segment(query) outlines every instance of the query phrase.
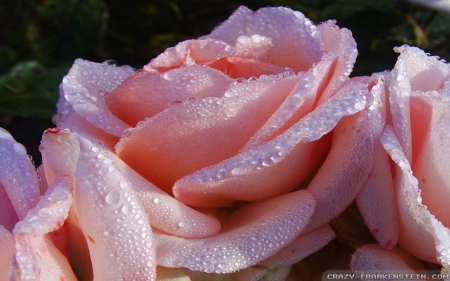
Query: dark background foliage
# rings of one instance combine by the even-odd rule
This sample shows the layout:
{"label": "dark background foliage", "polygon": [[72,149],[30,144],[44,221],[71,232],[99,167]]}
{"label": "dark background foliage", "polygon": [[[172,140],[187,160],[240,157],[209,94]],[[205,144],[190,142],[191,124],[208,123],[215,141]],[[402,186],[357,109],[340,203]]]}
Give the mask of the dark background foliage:
{"label": "dark background foliage", "polygon": [[350,28],[358,44],[359,55],[352,75],[369,75],[374,72],[393,69],[397,55],[392,51],[393,47],[405,44],[419,46],[434,55],[449,59],[450,33],[450,16],[398,0],[380,0],[376,1],[362,0],[243,0],[239,1],[213,0],[132,0],[126,1],[106,0],[3,0],[0,4],[0,126],[10,131],[17,140],[25,145],[37,164],[41,161],[37,149],[43,130],[53,126],[51,120],[58,96],[58,85],[74,60],[79,57],[98,62],[113,59],[120,65],[125,64],[140,68],[166,48],[186,39],[195,38],[208,33],[229,16],[240,4],[255,9],[266,6],[287,6],[300,11],[316,23],[329,19],[336,19],[339,26]]}

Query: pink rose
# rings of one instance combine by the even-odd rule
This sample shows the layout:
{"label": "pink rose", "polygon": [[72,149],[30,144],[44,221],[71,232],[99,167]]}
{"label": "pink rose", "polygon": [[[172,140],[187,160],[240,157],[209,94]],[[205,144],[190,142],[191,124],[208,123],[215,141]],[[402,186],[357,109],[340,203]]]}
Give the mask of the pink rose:
{"label": "pink rose", "polygon": [[[74,200],[67,224],[70,233],[69,258],[76,274],[83,279],[113,280],[118,278],[154,280],[158,264],[158,276],[175,274],[180,269],[182,274],[229,273],[246,280],[252,276],[272,275],[287,276],[293,264],[327,244],[335,236],[328,223],[353,201],[367,177],[372,165],[374,132],[381,128],[372,110],[364,110],[373,82],[371,78],[348,78],[357,54],[356,45],[349,30],[338,28],[332,20],[316,26],[301,13],[285,8],[265,8],[254,12],[242,6],[226,21],[209,35],[196,40],[188,40],[168,49],[137,72],[126,66],[120,67],[77,60],[63,81],[55,121],[58,127],[71,129],[72,134],[59,133],[60,139],[76,139],[80,149],[61,149],[59,153],[76,160],[76,167],[71,175],[75,180]],[[55,162],[47,164],[56,171],[61,163]],[[51,174],[45,167],[47,181]]]}
{"label": "pink rose", "polygon": [[[53,136],[44,137],[42,152],[44,158],[47,162],[60,163],[60,167],[44,165],[47,172],[53,175],[48,187],[45,181],[40,185],[38,175],[24,147],[15,141],[8,132],[0,127],[0,266],[0,280],[77,280],[65,256],[67,243],[65,236],[66,229],[62,226],[67,217],[73,200],[72,191],[72,178],[68,175],[74,172],[70,168],[70,158],[54,159],[58,150],[58,145],[51,145],[56,151],[50,151],[43,147],[54,140]],[[67,138],[62,146],[70,146],[72,142]]]}
{"label": "pink rose", "polygon": [[419,269],[405,261],[414,257],[403,258],[408,254],[397,254],[397,250],[388,251],[398,244],[402,248],[419,259],[442,265],[443,271],[448,272],[450,265],[450,214],[448,210],[448,201],[450,197],[450,108],[449,104],[450,90],[450,70],[448,64],[435,57],[430,57],[418,48],[404,46],[395,49],[400,55],[394,69],[389,73],[384,73],[379,76],[383,85],[379,95],[385,118],[385,127],[375,147],[374,167],[366,184],[357,199],[358,205],[371,232],[385,249],[372,245],[359,249],[353,258],[352,267],[359,270],[395,268],[392,263],[373,263],[374,259],[382,260],[384,256],[393,256],[401,266],[397,269]]}

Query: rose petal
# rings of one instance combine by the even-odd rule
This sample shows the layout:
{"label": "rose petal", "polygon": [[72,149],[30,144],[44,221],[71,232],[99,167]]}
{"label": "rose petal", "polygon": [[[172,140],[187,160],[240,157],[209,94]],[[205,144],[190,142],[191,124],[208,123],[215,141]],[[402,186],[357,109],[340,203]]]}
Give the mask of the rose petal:
{"label": "rose petal", "polygon": [[[221,227],[217,218],[200,212],[185,205],[146,180],[140,175],[112,153],[105,153],[106,157],[112,160],[120,170],[124,177],[128,179],[135,193],[147,215],[151,225],[169,234],[187,238],[199,238],[211,236],[219,232]],[[125,181],[119,184],[123,185],[129,184]]]}
{"label": "rose petal", "polygon": [[346,208],[356,197],[367,178],[372,167],[373,161],[373,152],[374,138],[373,136],[376,126],[373,121],[373,113],[369,109],[355,115],[344,118],[336,127],[333,132],[333,139],[331,149],[325,161],[307,188],[315,197],[318,203],[318,207],[307,229],[311,230],[329,221],[334,218]]}
{"label": "rose petal", "polygon": [[196,271],[223,273],[233,272],[256,264],[275,253],[288,244],[299,234],[307,223],[314,210],[315,202],[310,193],[304,190],[292,193],[262,202],[247,205],[236,211],[228,218],[223,227],[223,231],[214,237],[199,239],[185,239],[156,233],[157,257],[158,264],[167,267],[184,267]]}
{"label": "rose petal", "polygon": [[396,211],[396,204],[389,158],[381,144],[380,139],[381,134],[386,122],[385,93],[385,86],[382,78],[380,77],[376,85],[372,88],[373,100],[370,107],[374,112],[372,122],[375,123],[374,137],[375,141],[374,146],[374,163],[368,178],[356,199],[357,204],[363,218],[371,233],[384,248],[392,249],[398,243],[398,221]]}
{"label": "rose petal", "polygon": [[36,206],[27,213],[26,217],[17,223],[13,231],[14,235],[25,234],[29,234],[35,236],[42,236],[47,233],[52,232],[61,227],[68,215],[72,202],[73,198],[71,193],[72,185],[68,177],[61,177],[54,181],[47,191],[44,196],[42,196]]}
{"label": "rose petal", "polygon": [[107,147],[110,150],[114,150],[114,146],[117,142],[118,138],[110,135],[101,130],[100,130],[90,123],[83,117],[76,113],[72,106],[68,102],[61,98],[60,99],[57,106],[58,108],[58,112],[53,118],[53,122],[60,128],[66,128],[94,142],[103,147]]}
{"label": "rose petal", "polygon": [[39,148],[42,155],[42,159],[47,182],[51,183],[59,177],[69,176],[73,177],[77,166],[78,158],[79,160],[80,148],[77,139],[68,129],[62,130],[58,128],[51,129],[48,129],[44,132],[42,142]]}
{"label": "rose petal", "polygon": [[19,220],[12,204],[4,188],[0,184],[0,226],[5,227],[8,231],[12,231],[14,227],[14,226]]}
{"label": "rose petal", "polygon": [[400,246],[412,254],[421,259],[436,263],[438,261],[444,266],[450,266],[450,255],[448,251],[450,247],[450,230],[442,225],[427,209],[422,203],[417,179],[413,175],[410,165],[391,127],[387,126],[381,138],[381,142],[383,146],[397,166],[395,171],[397,176],[394,180],[396,193],[400,228],[399,241]]}
{"label": "rose petal", "polygon": [[266,56],[258,56],[256,59],[285,67],[290,67],[296,72],[309,69],[315,62],[319,61],[322,56],[322,51],[321,36],[315,25],[300,12],[281,7],[271,8],[262,8],[255,12],[245,7],[241,6],[237,11],[211,33],[203,38],[213,38],[221,40],[233,46],[239,47],[239,41],[243,40],[245,36],[251,40],[258,41],[264,45],[263,37],[268,38],[272,43],[271,50],[266,52]]}
{"label": "rose petal", "polygon": [[79,220],[79,224],[87,240],[93,267],[95,279],[104,280],[127,279],[136,279],[155,280],[155,273],[156,269],[152,231],[142,208],[129,184],[120,184],[127,181],[120,173],[116,172],[117,168],[110,160],[99,154],[98,148],[84,138],[79,137],[81,155],[76,174],[77,185],[74,193],[76,212]]}
{"label": "rose petal", "polygon": [[12,136],[4,129],[0,128],[0,187],[3,187],[6,192],[11,203],[19,219],[24,218],[27,212],[34,207],[38,200],[40,195],[39,184],[39,180],[37,174],[24,146],[14,140]]}
{"label": "rose petal", "polygon": [[357,273],[364,273],[368,274],[373,273],[397,273],[399,272],[407,274],[416,274],[415,270],[424,269],[420,262],[404,252],[401,251],[397,248],[390,250],[385,249],[378,245],[368,244],[358,248],[353,255],[350,266],[353,271]]}
{"label": "rose petal", "polygon": [[14,280],[10,278],[12,274],[12,268],[13,264],[12,262],[14,257],[15,251],[15,246],[14,248],[15,241],[13,236],[9,230],[0,225],[0,249],[2,249],[0,255],[0,280]]}
{"label": "rose petal", "polygon": [[308,72],[298,74],[299,81],[291,92],[275,112],[268,120],[250,139],[243,149],[244,150],[260,145],[278,135],[290,127],[297,122],[313,109],[316,96],[316,92],[313,91],[313,87],[317,83],[313,75]]}
{"label": "rose petal", "polygon": [[237,57],[229,57],[229,58],[222,60],[209,64],[209,66],[216,69],[221,71],[229,76],[233,78],[251,78],[258,77],[262,75],[271,75],[286,72],[287,68],[270,63],[264,62],[259,61],[254,59],[245,59]]}
{"label": "rose petal", "polygon": [[[122,132],[130,127],[115,116],[109,111],[104,98],[107,93],[113,90],[119,84],[121,80],[129,76],[134,72],[132,68],[127,66],[117,67],[105,64],[101,64],[77,59],[67,75],[64,77],[63,82],[60,88],[60,99],[65,99],[73,108],[76,113],[83,117],[94,126],[114,136],[121,136]],[[66,109],[59,108],[58,113],[63,115],[67,114]]]}
{"label": "rose petal", "polygon": [[345,28],[339,28],[335,23],[335,21],[330,20],[320,24],[317,28],[320,32],[325,43],[325,49],[326,55],[313,67],[314,75],[320,78],[317,73],[322,71],[321,68],[327,68],[326,63],[333,62],[332,72],[326,81],[323,89],[319,88],[320,98],[317,103],[320,104],[324,102],[337,92],[337,91],[347,79],[353,69],[354,64],[358,53],[356,43],[352,35],[351,31]]}
{"label": "rose petal", "polygon": [[[175,197],[188,205],[206,207],[231,205],[234,201],[259,201],[288,192],[297,186],[315,169],[323,154],[327,152],[328,140],[322,137],[334,128],[342,117],[353,114],[364,108],[368,84],[368,80],[357,78],[346,84],[337,94],[310,113],[288,130],[274,139],[255,148],[246,150],[237,155],[218,164],[203,169],[187,176],[176,182],[173,188]],[[362,163],[363,167],[367,164]]]}
{"label": "rose petal", "polygon": [[182,177],[199,169],[219,162],[236,154],[256,131],[272,114],[293,88],[298,79],[289,79],[275,78],[264,80],[252,81],[236,84],[225,93],[223,98],[210,98],[188,102],[169,108],[163,112],[143,122],[137,127],[124,136],[116,146],[116,154],[134,169],[154,184],[168,192],[175,181]]}
{"label": "rose petal", "polygon": [[180,101],[185,101],[191,98],[214,97],[221,97],[232,83],[232,79],[215,69],[203,66],[188,66],[168,71],[163,74],[144,71],[138,71],[124,80],[117,88],[107,95],[106,102],[109,108],[113,114],[133,127],[140,121],[152,116],[166,109],[171,102]]}
{"label": "rose petal", "polygon": [[413,156],[412,169],[419,183],[423,203],[432,214],[447,227],[450,227],[450,215],[448,209],[448,198],[450,198],[450,177],[449,173],[450,169],[450,106],[441,99],[421,96],[416,95],[411,98],[411,119],[413,142]]}
{"label": "rose petal", "polygon": [[429,57],[420,49],[405,45],[394,50],[400,53],[396,64],[392,72],[391,84],[389,88],[390,94],[390,100],[392,120],[394,129],[408,161],[411,162],[412,156],[412,143],[410,113],[410,95],[412,91],[420,91],[439,90],[443,85],[444,79],[449,73],[448,68],[444,62],[440,62],[436,57]]}
{"label": "rose petal", "polygon": [[15,245],[17,252],[15,256],[15,260],[18,265],[21,280],[77,280],[69,264],[65,258],[54,245],[48,235],[42,236],[34,236],[26,234],[20,234],[16,236],[16,243]]}
{"label": "rose petal", "polygon": [[175,47],[168,48],[164,52],[153,59],[144,67],[144,70],[151,72],[164,72],[170,69],[179,67],[185,65],[207,65],[230,55],[233,51],[233,47],[219,40],[210,39],[189,40],[178,43]]}
{"label": "rose petal", "polygon": [[72,187],[71,183],[67,177],[61,177],[54,181],[45,194],[34,208],[30,210],[25,218],[17,223],[13,231],[16,238],[16,247],[17,251],[15,258],[19,268],[21,278],[25,280],[76,280],[71,268],[67,260],[55,246],[50,238],[49,233],[59,229],[67,217],[72,203],[72,198],[71,191]]}
{"label": "rose petal", "polygon": [[286,266],[294,264],[325,246],[327,244],[334,238],[335,238],[335,234],[331,227],[327,224],[324,225],[312,231],[305,234],[301,234],[297,238],[274,255],[263,261],[259,264],[266,266],[270,269],[282,266]]}
{"label": "rose petal", "polygon": [[377,141],[374,147],[374,160],[373,167],[366,182],[362,188],[356,200],[359,209],[363,218],[371,233],[384,248],[392,249],[398,243],[398,221],[396,213],[396,207],[393,182],[390,168],[389,159],[380,143]]}

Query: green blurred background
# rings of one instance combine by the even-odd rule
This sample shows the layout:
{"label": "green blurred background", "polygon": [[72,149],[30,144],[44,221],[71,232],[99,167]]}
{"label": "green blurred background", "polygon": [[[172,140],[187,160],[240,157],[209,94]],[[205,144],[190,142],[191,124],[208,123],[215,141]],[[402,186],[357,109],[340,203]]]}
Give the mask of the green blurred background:
{"label": "green blurred background", "polygon": [[58,96],[58,85],[76,57],[99,62],[112,59],[120,65],[125,64],[140,68],[166,48],[174,45],[180,41],[206,34],[223,21],[241,4],[253,9],[266,6],[287,6],[300,11],[316,23],[329,19],[336,19],[339,26],[350,28],[357,42],[359,54],[352,76],[369,75],[374,72],[393,69],[397,55],[392,51],[393,47],[405,44],[418,46],[432,54],[450,60],[450,16],[402,1],[390,0],[336,0],[304,0],[300,1],[278,0],[257,1],[253,0],[232,1],[218,0],[130,0],[126,1],[110,0],[1,0],[0,5],[0,126],[10,131],[17,140],[25,145],[37,164],[41,163],[38,148],[42,133],[46,128],[54,126],[51,121]]}

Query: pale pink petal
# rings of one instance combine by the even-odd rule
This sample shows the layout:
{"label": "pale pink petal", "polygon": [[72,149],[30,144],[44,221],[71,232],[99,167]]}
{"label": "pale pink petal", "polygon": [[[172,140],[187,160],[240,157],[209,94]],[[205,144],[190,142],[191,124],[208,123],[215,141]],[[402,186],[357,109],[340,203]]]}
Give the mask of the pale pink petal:
{"label": "pale pink petal", "polygon": [[206,65],[226,57],[233,53],[234,48],[226,43],[219,40],[211,39],[201,39],[199,40],[189,40],[178,43],[175,47],[168,48],[161,54],[149,62],[144,68],[144,70],[152,72],[164,72],[170,69],[179,67],[185,65]]}
{"label": "pale pink petal", "polygon": [[351,31],[345,28],[340,29],[335,23],[335,21],[330,20],[318,25],[318,29],[322,35],[322,38],[325,43],[325,51],[326,55],[313,67],[314,75],[320,79],[319,73],[321,68],[326,67],[327,62],[332,62],[333,64],[332,72],[326,81],[328,82],[323,89],[319,89],[320,94],[320,98],[318,101],[318,105],[324,102],[337,92],[337,91],[347,79],[353,69],[354,64],[358,53],[356,43],[352,35]]}
{"label": "pale pink petal", "polygon": [[356,273],[364,274],[377,273],[392,273],[397,274],[401,273],[406,274],[415,274],[417,270],[422,270],[424,269],[419,260],[415,259],[406,253],[396,248],[389,250],[383,248],[377,244],[367,244],[358,248],[352,256],[350,267]]}
{"label": "pale pink petal", "polygon": [[80,152],[80,148],[77,140],[74,134],[73,135],[69,129],[62,130],[58,128],[52,128],[45,131],[43,135],[41,144],[39,148],[42,155],[42,160],[45,171],[45,177],[47,182],[51,183],[59,177],[70,176],[68,177],[73,177],[76,169]]}
{"label": "pale pink petal", "polygon": [[69,216],[66,222],[69,231],[67,250],[68,254],[67,256],[72,267],[74,272],[80,280],[93,280],[93,272],[92,263],[87,240],[85,235],[80,227],[78,218],[75,209],[75,203],[73,206],[69,214]]}
{"label": "pale pink petal", "polygon": [[[265,56],[257,56],[259,60],[286,67],[290,67],[296,72],[309,69],[315,62],[319,61],[323,53],[322,51],[323,47],[320,33],[315,25],[300,12],[281,7],[271,8],[262,8],[255,12],[245,7],[241,6],[237,11],[211,33],[203,38],[213,38],[221,40],[232,46],[239,47],[238,42],[243,40],[243,36],[251,37],[250,39],[265,44],[261,37],[269,38],[272,44],[270,51],[266,51]],[[260,54],[256,51],[256,55]]]}
{"label": "pale pink petal", "polygon": [[421,259],[435,263],[438,262],[445,266],[450,266],[450,254],[448,250],[450,247],[450,230],[442,225],[443,224],[434,217],[422,203],[417,179],[413,175],[410,165],[391,127],[387,127],[384,132],[381,139],[383,146],[390,156],[396,165],[395,170],[396,176],[394,180],[394,184],[397,194],[396,193],[400,228],[399,241],[400,246],[412,254]]}
{"label": "pale pink petal", "polygon": [[307,188],[314,196],[317,201],[317,209],[307,230],[313,229],[329,221],[334,218],[340,213],[355,199],[368,176],[373,164],[374,135],[376,126],[373,121],[375,112],[368,110],[362,112],[344,119],[337,125],[333,132],[333,139],[331,149],[325,161]]}
{"label": "pale pink petal", "polygon": [[75,201],[75,208],[79,223],[88,244],[94,272],[94,278],[99,280],[136,279],[155,280],[155,273],[156,269],[152,231],[145,214],[131,187],[121,173],[117,172],[117,168],[111,160],[99,154],[98,148],[87,140],[80,137],[81,154],[76,175],[76,186],[74,194]]}
{"label": "pale pink petal", "polygon": [[[221,226],[217,218],[211,215],[204,214],[196,210],[185,205],[160,189],[145,179],[121,160],[115,154],[99,151],[99,155],[104,155],[105,159],[111,159],[120,170],[124,177],[127,178],[144,210],[152,227],[157,228],[167,233],[177,236],[188,238],[199,238],[211,236],[219,232]],[[128,182],[124,181],[119,185],[128,185]]]}
{"label": "pale pink petal", "polygon": [[169,192],[174,182],[184,176],[202,168],[222,161],[238,153],[253,134],[260,128],[279,106],[297,83],[297,79],[285,79],[278,77],[277,78],[243,82],[234,85],[228,89],[222,98],[207,98],[200,100],[189,101],[170,108],[144,121],[138,126],[124,135],[116,147],[117,155],[143,176],[157,186]]}
{"label": "pale pink petal", "polygon": [[368,178],[356,199],[357,204],[365,223],[368,227],[371,233],[384,248],[392,249],[398,243],[398,221],[396,211],[396,204],[395,200],[394,189],[388,156],[378,140],[374,147],[374,158],[373,167]]}
{"label": "pale pink petal", "polygon": [[374,131],[374,157],[372,169],[356,200],[357,204],[365,223],[372,234],[383,247],[391,249],[398,243],[398,221],[396,211],[396,206],[393,182],[390,166],[389,157],[382,146],[380,141],[380,137],[386,122],[386,107],[385,84],[380,76],[377,83],[370,92],[373,96],[372,103],[370,107],[374,112],[372,121],[376,127]]}
{"label": "pale pink petal", "polygon": [[221,97],[229,87],[233,80],[224,74],[212,68],[201,66],[187,66],[168,71],[163,74],[144,71],[139,71],[128,77],[114,90],[107,95],[106,100],[109,108],[113,114],[133,127],[140,121],[148,117],[151,117],[167,108],[171,102],[177,102],[186,101],[191,98],[214,97]]}
{"label": "pale pink petal", "polygon": [[413,142],[413,152],[412,169],[416,178],[419,182],[423,203],[432,214],[448,228],[450,227],[450,213],[448,209],[448,202],[450,195],[450,105],[439,98],[435,98],[416,95],[411,98],[411,118]]}
{"label": "pale pink petal", "polygon": [[233,78],[247,78],[258,77],[262,75],[271,75],[286,72],[286,67],[279,66],[271,63],[263,62],[253,59],[245,59],[237,57],[229,57],[229,58],[215,62],[208,66],[218,69],[229,76]]}
{"label": "pale pink petal", "polygon": [[298,73],[299,81],[295,87],[275,112],[268,120],[250,139],[243,149],[248,149],[262,144],[263,143],[268,141],[279,134],[284,131],[297,122],[313,109],[316,96],[316,92],[312,91],[316,81],[310,72]]}
{"label": "pale pink petal", "polygon": [[12,230],[15,224],[19,221],[18,217],[10,200],[8,195],[3,187],[3,186],[0,185],[0,226],[4,227],[5,228],[9,231],[13,231]]}
{"label": "pale pink petal", "polygon": [[301,190],[292,193],[262,202],[245,205],[231,214],[224,223],[222,232],[210,238],[196,239],[185,239],[164,234],[155,234],[156,240],[156,255],[158,264],[167,267],[185,267],[194,271],[222,273],[228,273],[252,266],[272,255],[291,242],[304,228],[314,210],[315,204],[314,199],[308,191]]}
{"label": "pale pink petal", "polygon": [[24,218],[27,212],[34,207],[38,200],[40,194],[38,177],[34,167],[28,155],[24,146],[14,140],[12,136],[5,130],[0,127],[0,187],[3,187],[19,219]]}
{"label": "pale pink petal", "polygon": [[268,267],[269,269],[273,269],[277,267],[286,266],[294,264],[300,261],[304,258],[317,251],[323,247],[327,244],[334,238],[335,238],[335,234],[331,227],[327,224],[326,224],[316,229],[305,234],[302,234],[289,244],[287,245],[274,255],[263,261],[258,265],[262,265]]}
{"label": "pale pink petal", "polygon": [[72,188],[72,185],[68,177],[60,177],[54,181],[47,191],[44,196],[42,196],[36,206],[27,213],[26,217],[17,223],[13,231],[14,235],[28,234],[34,236],[42,236],[47,233],[55,231],[61,227],[68,215],[73,199],[71,192]]}
{"label": "pale pink petal", "polygon": [[13,260],[15,253],[15,241],[13,236],[9,230],[0,225],[0,250],[1,248],[0,255],[0,280],[12,280],[10,275],[12,274]]}
{"label": "pale pink petal", "polygon": [[272,38],[264,36],[258,34],[254,34],[250,36],[245,35],[241,35],[236,38],[235,45],[235,51],[233,52],[233,56],[241,58],[253,60],[263,62],[269,56],[272,51],[272,48],[274,44]]}
{"label": "pale pink petal", "polygon": [[76,280],[71,268],[67,260],[55,246],[52,241],[48,233],[55,231],[61,227],[67,217],[73,199],[71,193],[72,186],[70,180],[66,177],[61,177],[54,181],[45,194],[40,199],[36,207],[30,210],[25,218],[17,223],[13,231],[16,238],[16,248],[17,252],[15,258],[19,268],[21,279],[26,280]]}
{"label": "pale pink petal", "polygon": [[[203,169],[187,176],[176,182],[173,189],[175,196],[184,203],[195,206],[202,206],[206,207],[230,205],[235,201],[255,201],[264,200],[288,192],[297,186],[315,169],[323,154],[327,152],[328,138],[321,138],[334,128],[343,116],[354,114],[364,108],[368,86],[368,79],[353,79],[348,83],[334,96],[306,116],[282,134],[270,141],[255,148],[246,150],[237,155],[218,164]],[[357,161],[365,167],[365,155]],[[360,142],[360,147],[366,144]],[[356,164],[352,169],[358,169]],[[301,158],[305,161],[297,161]],[[352,198],[348,197],[350,203]],[[365,137],[357,135],[363,139]]]}
{"label": "pale pink petal", "polygon": [[423,91],[438,90],[442,88],[444,83],[444,78],[449,74],[449,70],[445,63],[440,61],[435,57],[429,57],[421,50],[414,47],[405,46],[394,49],[400,54],[396,64],[392,72],[392,78],[390,88],[389,86],[392,121],[394,129],[408,161],[411,162],[412,158],[412,140],[411,131],[410,108],[410,96],[412,91]]}
{"label": "pale pink petal", "polygon": [[60,98],[58,102],[58,114],[54,115],[53,121],[59,128],[66,129],[66,128],[94,142],[103,147],[107,147],[110,151],[114,150],[114,146],[117,142],[118,138],[110,135],[103,131],[99,129],[90,123],[83,117],[76,113],[71,105],[64,99]]}
{"label": "pale pink petal", "polygon": [[15,256],[15,260],[19,269],[21,280],[70,280],[75,281],[77,279],[73,273],[70,265],[62,254],[54,245],[48,235],[42,236],[35,236],[24,234],[20,234],[16,236],[16,244],[15,244],[17,252]]}
{"label": "pale pink petal", "polygon": [[[118,67],[114,66],[86,61],[81,59],[77,59],[67,75],[63,79],[60,89],[60,99],[66,100],[72,107],[74,111],[96,127],[114,136],[120,136],[129,126],[112,114],[107,107],[105,100],[105,95],[109,92],[115,89],[122,79],[126,78],[134,72],[132,68],[127,66]],[[59,107],[58,114],[63,115],[68,114],[67,108]]]}

